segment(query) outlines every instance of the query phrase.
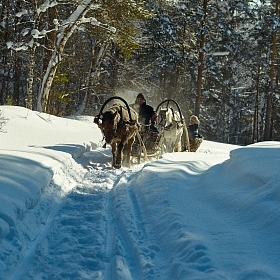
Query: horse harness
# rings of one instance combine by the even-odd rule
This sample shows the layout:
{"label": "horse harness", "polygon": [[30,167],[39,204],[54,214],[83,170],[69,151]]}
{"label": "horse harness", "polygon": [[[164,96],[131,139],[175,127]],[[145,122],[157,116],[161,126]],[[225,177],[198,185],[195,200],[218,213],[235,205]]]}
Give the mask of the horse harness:
{"label": "horse harness", "polygon": [[172,112],[173,121],[169,124],[170,125],[165,126],[166,122],[166,115],[168,108],[162,108],[159,114],[159,120],[158,125],[164,127],[164,130],[168,131],[172,130],[176,125],[176,129],[178,129],[182,127],[182,125],[181,121],[176,121],[174,118],[175,113],[174,112],[173,108],[170,108]]}
{"label": "horse harness", "polygon": [[129,125],[133,125],[137,122],[134,120],[124,120],[123,115],[123,108],[124,110],[123,106],[120,106],[120,110],[118,111],[117,111],[120,117],[120,119],[117,123],[115,131],[115,135],[117,131],[123,127],[123,126],[128,124]]}
{"label": "horse harness", "polygon": [[[113,137],[112,139],[116,137],[117,136],[117,132],[121,130],[125,125],[135,125],[137,122],[137,120],[124,120],[123,113],[123,106],[120,106],[120,110],[116,110],[120,118],[120,120],[115,124],[114,122],[114,126],[113,128],[114,132]],[[94,123],[99,124],[101,124],[102,122],[102,116],[101,118],[102,113],[100,112],[94,119]],[[103,135],[104,133],[103,127],[102,126]],[[105,137],[104,135],[103,139],[103,141]],[[101,119],[101,123],[100,122]]]}

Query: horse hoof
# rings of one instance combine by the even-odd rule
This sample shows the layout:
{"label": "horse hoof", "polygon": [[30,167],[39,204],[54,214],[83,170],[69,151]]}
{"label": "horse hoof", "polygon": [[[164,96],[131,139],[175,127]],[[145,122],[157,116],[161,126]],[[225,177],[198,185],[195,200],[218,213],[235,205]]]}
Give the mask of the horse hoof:
{"label": "horse hoof", "polygon": [[114,168],[119,169],[121,168],[121,164],[116,164],[115,163]]}

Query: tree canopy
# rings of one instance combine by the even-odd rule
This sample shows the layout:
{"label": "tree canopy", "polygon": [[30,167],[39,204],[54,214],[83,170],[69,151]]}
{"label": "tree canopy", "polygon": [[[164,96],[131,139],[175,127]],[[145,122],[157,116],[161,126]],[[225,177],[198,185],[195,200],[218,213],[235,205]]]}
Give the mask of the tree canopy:
{"label": "tree canopy", "polygon": [[121,0],[95,1],[89,0],[75,1],[46,0],[16,1],[3,0],[0,6],[0,98],[1,104],[14,104],[62,116],[82,111],[88,114],[95,114],[105,99],[115,94],[133,94],[140,91],[146,94],[151,104],[155,106],[165,98],[173,98],[179,103],[186,118],[195,113],[200,117],[202,130],[207,139],[238,144],[243,144],[279,138],[279,28],[279,0],[271,1],[227,0],[175,1],[149,0],[141,1]]}

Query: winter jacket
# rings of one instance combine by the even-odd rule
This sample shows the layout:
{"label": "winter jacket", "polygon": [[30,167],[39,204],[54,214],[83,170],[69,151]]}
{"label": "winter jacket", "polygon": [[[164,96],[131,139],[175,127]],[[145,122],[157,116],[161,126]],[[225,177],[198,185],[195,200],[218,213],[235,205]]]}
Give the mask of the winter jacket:
{"label": "winter jacket", "polygon": [[150,123],[155,124],[150,120],[156,116],[156,112],[154,111],[153,107],[149,105],[144,102],[142,105],[133,104],[131,107],[137,111],[139,115],[139,123],[146,125],[149,125]]}
{"label": "winter jacket", "polygon": [[193,124],[188,126],[188,131],[189,137],[194,138],[201,137],[198,132],[198,124]]}

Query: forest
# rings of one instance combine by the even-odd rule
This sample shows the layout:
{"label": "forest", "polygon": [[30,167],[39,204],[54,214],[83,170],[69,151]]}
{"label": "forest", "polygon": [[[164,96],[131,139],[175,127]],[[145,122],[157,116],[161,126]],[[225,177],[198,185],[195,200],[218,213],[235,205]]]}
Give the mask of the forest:
{"label": "forest", "polygon": [[193,0],[185,1],[163,0],[19,0],[0,0],[0,105],[14,105],[59,116],[78,114],[96,115],[106,99],[114,95],[123,96],[131,100],[141,91],[147,98],[147,102],[155,107],[164,99],[169,98],[176,100],[180,106],[186,120],[193,114],[200,117],[200,132],[205,139],[226,143],[244,145],[266,140],[280,140],[280,126],[279,81],[280,75],[279,0]]}

